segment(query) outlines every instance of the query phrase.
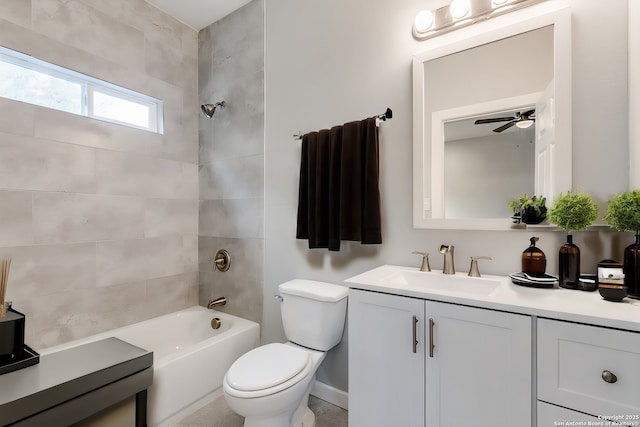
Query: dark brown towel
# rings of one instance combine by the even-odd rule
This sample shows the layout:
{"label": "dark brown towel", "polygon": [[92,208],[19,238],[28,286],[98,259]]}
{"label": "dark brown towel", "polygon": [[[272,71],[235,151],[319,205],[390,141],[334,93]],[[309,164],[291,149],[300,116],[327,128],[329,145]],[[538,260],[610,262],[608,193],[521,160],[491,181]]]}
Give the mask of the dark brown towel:
{"label": "dark brown towel", "polygon": [[375,117],[361,121],[344,124],[341,167],[340,212],[340,240],[360,241],[364,244],[381,244],[381,230],[379,180],[379,155],[378,130]]}
{"label": "dark brown towel", "polygon": [[340,240],[360,241],[365,244],[381,244],[380,197],[378,183],[379,178],[378,131],[375,117],[361,121],[348,123],[331,129],[307,134],[303,136],[301,161],[297,231],[296,237],[300,239],[308,239],[310,248],[327,248],[333,251],[340,250]]}

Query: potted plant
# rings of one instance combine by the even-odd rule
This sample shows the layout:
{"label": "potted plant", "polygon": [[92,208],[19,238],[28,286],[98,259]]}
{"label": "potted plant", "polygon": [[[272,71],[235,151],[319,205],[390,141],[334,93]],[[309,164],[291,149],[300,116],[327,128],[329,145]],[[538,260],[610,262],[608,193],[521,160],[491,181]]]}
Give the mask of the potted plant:
{"label": "potted plant", "polygon": [[514,215],[514,219],[518,219],[527,224],[540,224],[546,217],[547,212],[546,203],[546,197],[534,195],[530,196],[525,193],[517,198],[513,199],[508,202],[508,205]]}
{"label": "potted plant", "polygon": [[625,276],[625,284],[628,288],[628,293],[631,298],[640,298],[640,190],[634,190],[618,194],[608,201],[607,209],[604,218],[605,222],[611,227],[620,232],[628,232],[630,231],[635,233],[635,242],[625,248],[624,254],[623,269]]}
{"label": "potted plant", "polygon": [[561,193],[554,201],[547,214],[548,221],[558,226],[567,232],[567,242],[560,248],[559,255],[559,286],[566,288],[575,289],[579,287],[580,262],[580,250],[572,241],[572,232],[586,229],[598,217],[598,208],[591,196],[585,193],[575,192],[570,191],[565,194]]}

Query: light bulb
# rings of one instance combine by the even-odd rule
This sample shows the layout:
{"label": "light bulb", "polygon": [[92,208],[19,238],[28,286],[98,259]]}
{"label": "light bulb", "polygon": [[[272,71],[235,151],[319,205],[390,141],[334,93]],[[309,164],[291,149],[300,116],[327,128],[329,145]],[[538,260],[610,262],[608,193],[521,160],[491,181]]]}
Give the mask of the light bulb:
{"label": "light bulb", "polygon": [[459,19],[465,16],[470,12],[471,8],[470,0],[453,0],[450,6],[450,10],[451,14],[454,19]]}
{"label": "light bulb", "polygon": [[423,33],[430,29],[433,25],[434,20],[433,13],[429,10],[421,10],[416,16],[414,22],[414,27],[417,32]]}

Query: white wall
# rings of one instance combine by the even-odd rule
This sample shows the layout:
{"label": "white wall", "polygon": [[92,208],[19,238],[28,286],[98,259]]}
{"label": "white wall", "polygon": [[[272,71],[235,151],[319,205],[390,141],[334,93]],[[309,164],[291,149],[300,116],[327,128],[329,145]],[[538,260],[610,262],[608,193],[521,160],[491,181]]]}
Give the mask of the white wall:
{"label": "white wall", "polygon": [[[284,341],[277,302],[273,299],[278,283],[297,277],[341,283],[343,279],[382,264],[419,265],[419,259],[410,251],[421,250],[433,253],[430,265],[437,270],[443,263],[435,249],[442,243],[455,244],[458,270],[467,269],[470,255],[489,255],[494,261],[483,264],[484,273],[505,274],[520,270],[520,254],[527,246],[531,232],[477,232],[434,230],[413,230],[412,225],[412,126],[411,63],[413,54],[425,49],[429,41],[417,42],[410,36],[414,15],[424,6],[424,1],[340,0],[270,0],[266,3],[265,118],[265,265],[263,341]],[[345,243],[339,253],[308,249],[306,242],[295,240],[300,144],[290,136],[295,133],[314,130],[382,113],[387,106],[393,108],[394,118],[380,127],[383,245],[373,246]],[[573,14],[573,181],[575,189],[588,191],[602,204],[615,193],[626,189],[628,180],[627,150],[627,0],[606,1],[608,9],[602,12],[603,2],[596,0],[572,0]],[[594,271],[597,260],[610,257],[621,259],[622,248],[631,242],[632,236],[603,232],[576,233],[575,239],[582,251],[583,271]],[[342,344],[330,353],[318,375],[317,379],[347,391],[347,340],[346,336]],[[557,270],[557,250],[566,237],[560,232],[535,232],[541,237],[540,246],[547,254],[549,271]]]}

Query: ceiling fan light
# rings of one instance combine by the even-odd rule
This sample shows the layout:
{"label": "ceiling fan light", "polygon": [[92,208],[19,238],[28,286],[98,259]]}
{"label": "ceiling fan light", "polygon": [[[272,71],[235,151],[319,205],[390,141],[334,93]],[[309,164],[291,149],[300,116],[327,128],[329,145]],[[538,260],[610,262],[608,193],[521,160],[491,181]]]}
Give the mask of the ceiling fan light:
{"label": "ceiling fan light", "polygon": [[530,119],[526,119],[516,122],[516,126],[519,128],[523,128],[522,129],[530,127],[532,124],[533,126],[534,121]]}

